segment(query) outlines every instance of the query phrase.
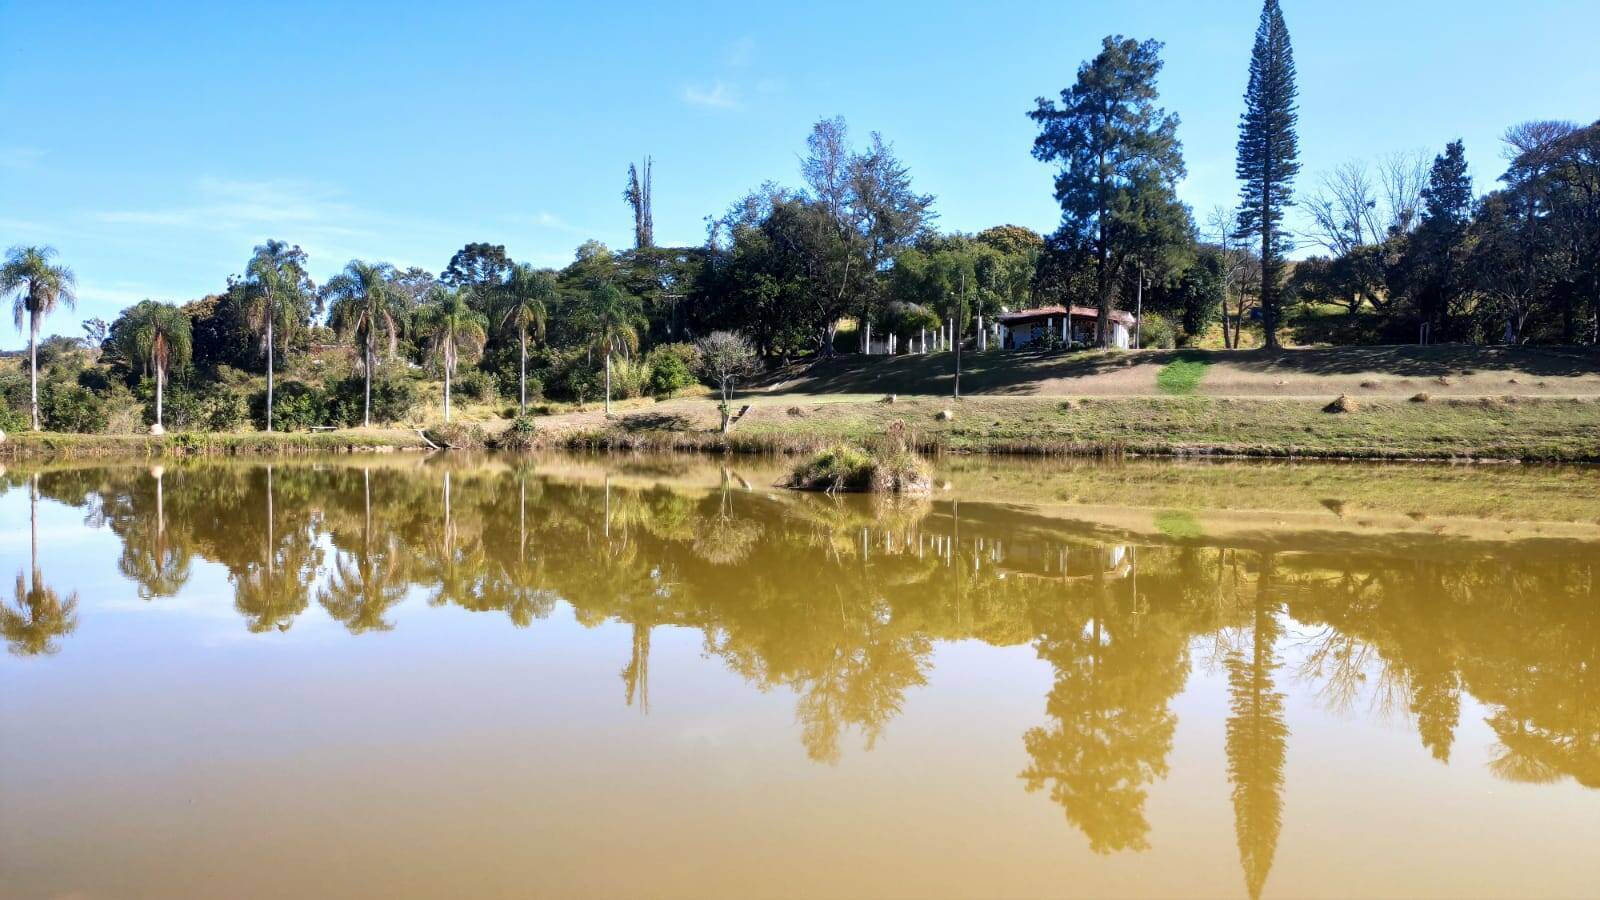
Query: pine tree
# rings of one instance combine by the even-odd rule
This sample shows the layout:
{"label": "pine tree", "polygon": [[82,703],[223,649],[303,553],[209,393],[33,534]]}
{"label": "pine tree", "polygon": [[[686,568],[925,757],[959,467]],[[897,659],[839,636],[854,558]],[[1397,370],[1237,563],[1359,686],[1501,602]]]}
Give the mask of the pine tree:
{"label": "pine tree", "polygon": [[1413,276],[1410,291],[1421,323],[1428,326],[1431,340],[1450,337],[1452,308],[1466,288],[1463,259],[1474,206],[1473,185],[1468,171],[1463,141],[1457,140],[1448,144],[1444,153],[1436,157],[1430,171],[1428,186],[1421,191],[1423,206],[1420,222],[1408,251],[1407,267]]}
{"label": "pine tree", "polygon": [[1054,190],[1063,212],[1059,236],[1092,256],[1101,347],[1112,345],[1110,318],[1118,288],[1135,259],[1160,257],[1176,245],[1187,245],[1192,227],[1188,211],[1176,198],[1175,184],[1186,172],[1177,135],[1178,118],[1156,105],[1161,43],[1108,36],[1097,56],[1081,65],[1074,85],[1062,91],[1059,104],[1040,97],[1029,117],[1041,126],[1032,151],[1037,160],[1060,163]]}
{"label": "pine tree", "polygon": [[1243,183],[1236,233],[1239,238],[1260,237],[1262,265],[1261,306],[1266,345],[1271,349],[1280,346],[1277,331],[1281,321],[1283,256],[1293,244],[1281,226],[1285,209],[1293,205],[1293,180],[1299,171],[1297,137],[1296,73],[1290,38],[1277,0],[1266,0],[1256,35],[1246,96],[1246,110],[1241,118],[1236,173]]}

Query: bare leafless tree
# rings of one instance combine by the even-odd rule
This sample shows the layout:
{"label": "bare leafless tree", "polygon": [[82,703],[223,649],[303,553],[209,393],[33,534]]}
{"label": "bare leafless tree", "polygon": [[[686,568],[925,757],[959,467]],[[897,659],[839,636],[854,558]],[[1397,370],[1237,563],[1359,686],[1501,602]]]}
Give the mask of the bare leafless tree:
{"label": "bare leafless tree", "polygon": [[1428,182],[1429,160],[1427,154],[1421,151],[1399,151],[1382,158],[1378,167],[1378,178],[1384,204],[1385,236],[1409,233],[1419,223],[1422,204],[1422,192]]}
{"label": "bare leafless tree", "polygon": [[1251,253],[1249,247],[1235,237],[1236,210],[1217,204],[1209,214],[1206,221],[1207,237],[1219,247],[1224,263],[1222,321],[1225,347],[1237,350],[1243,321],[1248,314],[1248,299],[1252,291],[1259,287],[1260,270],[1258,257]]}
{"label": "bare leafless tree", "polygon": [[628,182],[623,195],[634,213],[635,231],[635,247],[641,249],[653,247],[653,219],[651,203],[653,159],[647,155],[641,166],[637,167],[630,162],[628,170]]}

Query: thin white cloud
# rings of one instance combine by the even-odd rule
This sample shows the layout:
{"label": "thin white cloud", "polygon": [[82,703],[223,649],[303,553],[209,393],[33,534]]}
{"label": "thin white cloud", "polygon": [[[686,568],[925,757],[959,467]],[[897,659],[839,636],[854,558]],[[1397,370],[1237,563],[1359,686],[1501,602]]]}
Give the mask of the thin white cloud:
{"label": "thin white cloud", "polygon": [[211,229],[256,231],[263,227],[310,226],[345,235],[361,232],[340,223],[353,219],[355,210],[337,198],[336,193],[325,187],[306,182],[279,180],[250,181],[204,177],[196,182],[194,199],[186,204],[164,208],[102,211],[91,216],[97,221],[108,224],[127,224],[160,227],[203,227]]}
{"label": "thin white cloud", "polygon": [[684,87],[683,100],[692,105],[717,109],[738,109],[741,105],[736,88],[724,81],[718,79],[709,86],[691,85]]}

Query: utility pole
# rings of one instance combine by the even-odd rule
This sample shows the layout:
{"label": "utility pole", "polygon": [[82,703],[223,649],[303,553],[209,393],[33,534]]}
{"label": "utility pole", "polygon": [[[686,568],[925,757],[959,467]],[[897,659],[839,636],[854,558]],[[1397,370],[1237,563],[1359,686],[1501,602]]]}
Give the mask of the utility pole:
{"label": "utility pole", "polygon": [[1134,342],[1135,349],[1142,349],[1142,296],[1145,278],[1143,261],[1140,261],[1138,266],[1139,270],[1137,290],[1135,335]]}

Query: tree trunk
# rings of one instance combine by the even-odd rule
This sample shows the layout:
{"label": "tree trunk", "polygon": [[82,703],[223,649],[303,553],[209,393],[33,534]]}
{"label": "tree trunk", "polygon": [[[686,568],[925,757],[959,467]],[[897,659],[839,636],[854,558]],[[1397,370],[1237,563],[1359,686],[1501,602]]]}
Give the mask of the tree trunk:
{"label": "tree trunk", "polygon": [[36,312],[30,312],[30,340],[29,345],[30,367],[30,402],[32,431],[41,431],[38,397],[37,372],[37,343],[39,327],[38,316]]}
{"label": "tree trunk", "polygon": [[451,384],[453,373],[453,367],[447,359],[445,368],[444,391],[444,422],[448,425],[450,421],[451,411]]}
{"label": "tree trunk", "polygon": [[364,401],[364,427],[370,427],[371,421],[370,417],[372,372],[375,360],[370,334],[367,344]]}
{"label": "tree trunk", "polygon": [[165,379],[165,371],[164,367],[157,366],[156,371],[156,425],[158,429],[164,429],[163,420],[163,391]]}
{"label": "tree trunk", "polygon": [[612,371],[612,354],[608,349],[605,359],[605,397],[604,412],[605,416],[610,417],[611,413]]}
{"label": "tree trunk", "polygon": [[525,325],[519,332],[519,346],[520,350],[519,367],[519,413],[525,413],[527,400],[526,395],[526,359],[527,339]]}
{"label": "tree trunk", "polygon": [[730,431],[731,409],[730,405],[731,385],[727,379],[721,379],[721,403],[719,409],[721,417],[721,433],[726,434]]}
{"label": "tree trunk", "polygon": [[273,317],[269,308],[266,339],[267,355],[267,364],[266,375],[267,379],[266,396],[266,431],[270,433],[273,429],[273,395],[274,391],[273,356]]}

